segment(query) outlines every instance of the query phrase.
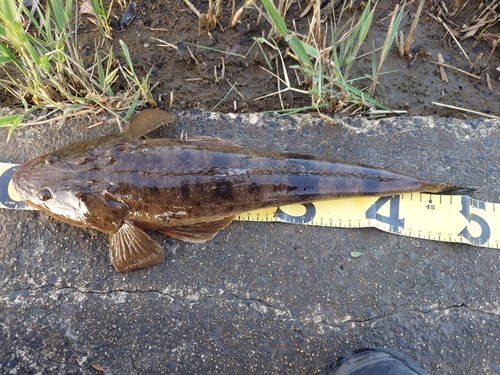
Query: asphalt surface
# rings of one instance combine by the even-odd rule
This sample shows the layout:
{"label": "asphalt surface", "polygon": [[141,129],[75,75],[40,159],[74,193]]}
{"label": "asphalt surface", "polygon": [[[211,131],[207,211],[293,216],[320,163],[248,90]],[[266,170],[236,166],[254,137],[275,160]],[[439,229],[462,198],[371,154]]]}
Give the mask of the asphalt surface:
{"label": "asphalt surface", "polygon": [[[235,222],[206,244],[186,244],[159,234],[151,235],[163,245],[169,257],[156,266],[126,274],[116,273],[108,258],[108,235],[58,222],[40,212],[0,210],[0,373],[97,374],[102,369],[108,374],[208,373],[215,374],[235,373],[314,374],[335,359],[363,347],[383,347],[403,351],[431,374],[500,374],[500,254],[498,250],[400,237],[373,229],[346,229],[307,227],[287,224]],[[372,122],[359,118],[334,118],[332,123],[313,115],[282,118],[254,114],[234,116],[195,112],[176,112],[177,124],[154,132],[155,137],[178,137],[183,129],[190,136],[202,135],[215,136],[252,148],[307,153],[374,165],[430,179],[482,186],[475,198],[500,203],[500,122],[492,120],[456,120],[440,118],[397,118]],[[2,144],[1,161],[17,163],[79,139],[119,131],[115,121],[103,115],[16,129],[10,142],[5,143],[7,129],[0,129]],[[352,250],[366,254],[359,258],[350,257]],[[105,124],[86,129],[100,120]]]}

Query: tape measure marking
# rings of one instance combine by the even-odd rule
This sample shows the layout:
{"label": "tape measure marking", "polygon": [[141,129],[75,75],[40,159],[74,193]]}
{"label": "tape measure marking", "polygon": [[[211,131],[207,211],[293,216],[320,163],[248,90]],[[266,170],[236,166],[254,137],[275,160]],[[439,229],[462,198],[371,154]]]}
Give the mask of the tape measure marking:
{"label": "tape measure marking", "polygon": [[500,204],[480,201],[466,196],[446,196],[434,194],[418,193],[380,197],[365,197],[329,200],[302,205],[283,206],[278,208],[270,208],[244,213],[238,216],[236,220],[247,221],[263,221],[282,222],[307,225],[351,228],[374,227],[384,231],[405,236],[437,241],[465,243],[477,246],[500,249],[500,233],[492,232],[492,223],[500,222],[500,211],[496,208]]}
{"label": "tape measure marking", "polygon": [[11,180],[13,174],[18,164],[0,163],[0,208],[17,209],[32,209],[22,201],[14,187]]}

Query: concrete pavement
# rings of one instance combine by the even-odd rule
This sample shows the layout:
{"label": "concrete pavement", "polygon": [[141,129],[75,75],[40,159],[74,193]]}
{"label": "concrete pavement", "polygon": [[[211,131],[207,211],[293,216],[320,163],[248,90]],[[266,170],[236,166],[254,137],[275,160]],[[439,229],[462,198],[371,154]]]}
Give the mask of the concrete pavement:
{"label": "concrete pavement", "polygon": [[[103,369],[107,374],[208,373],[236,373],[315,374],[331,360],[358,348],[379,346],[403,351],[432,374],[500,374],[500,250],[398,237],[373,229],[335,229],[273,223],[234,223],[207,244],[186,244],[156,233],[152,235],[170,255],[159,265],[127,274],[116,273],[108,258],[108,239],[105,234],[60,223],[39,212],[0,210],[0,373],[61,373],[94,374]],[[259,114],[223,115],[193,111],[174,113],[178,124],[152,133],[155,137],[178,137],[183,129],[190,136],[209,135],[238,143],[246,147],[319,155],[391,169],[425,178],[481,186],[475,198],[500,203],[500,121],[478,119],[398,118],[370,121],[360,118],[335,118],[330,122],[312,114],[283,118]],[[118,131],[115,121],[104,115],[17,129],[9,143],[2,143],[1,161],[18,163],[76,140]],[[366,255],[352,259],[351,251],[361,251]],[[7,129],[0,129],[0,139],[6,140]],[[86,129],[101,120],[105,124]]]}

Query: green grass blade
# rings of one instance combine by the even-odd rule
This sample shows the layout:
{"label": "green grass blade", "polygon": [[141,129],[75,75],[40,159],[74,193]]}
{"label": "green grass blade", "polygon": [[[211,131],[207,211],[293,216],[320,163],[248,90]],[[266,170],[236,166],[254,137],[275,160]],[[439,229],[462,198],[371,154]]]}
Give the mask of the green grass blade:
{"label": "green grass blade", "polygon": [[299,39],[300,45],[301,43],[303,49],[306,53],[307,55],[302,58],[305,59],[310,57],[308,56],[311,56],[317,59],[320,57],[318,51],[319,53],[318,49],[300,40]]}
{"label": "green grass blade", "polygon": [[[283,36],[294,52],[303,65],[311,69],[313,68],[313,65],[306,50],[306,47],[310,52],[314,48],[309,46],[305,43],[301,42],[295,34],[289,33],[284,20],[274,5],[270,0],[261,0],[269,16],[274,27],[275,27],[279,34]],[[313,53],[317,55],[317,51]]]}
{"label": "green grass blade", "polygon": [[95,56],[96,60],[97,67],[98,73],[98,80],[99,84],[101,87],[105,87],[105,78],[104,69],[100,55],[96,48]]}
{"label": "green grass blade", "polygon": [[65,29],[69,20],[71,16],[72,5],[69,3],[72,3],[72,0],[67,0],[64,6],[62,0],[47,0],[47,4],[52,16],[53,16],[53,20],[57,27],[59,32]]}
{"label": "green grass blade", "polygon": [[267,66],[269,70],[272,70],[273,68],[271,63],[269,60],[267,55],[264,50],[262,46],[262,42],[260,40],[263,38],[257,38],[256,40],[258,47],[261,51],[262,55],[264,58]]}
{"label": "green grass blade", "polygon": [[133,101],[128,110],[125,116],[125,121],[128,121],[134,113],[136,109],[137,105],[141,95],[141,93],[142,92],[138,91],[135,96]]}
{"label": "green grass blade", "polygon": [[17,66],[19,70],[24,71],[24,69],[21,63],[9,49],[6,45],[1,42],[0,43],[0,53],[2,57],[2,59],[9,60],[5,62],[7,63],[11,62],[13,63]]}
{"label": "green grass blade", "polygon": [[24,118],[24,115],[20,115],[15,119],[13,120],[9,129],[7,137],[7,142],[9,141],[12,134],[15,129],[17,128]]}
{"label": "green grass blade", "polygon": [[70,20],[73,12],[73,1],[69,0],[66,1],[65,10],[64,10],[67,20]]}
{"label": "green grass blade", "polygon": [[119,42],[120,45],[123,51],[125,59],[129,68],[130,72],[135,75],[135,74],[132,61],[131,59],[129,50],[127,46],[124,41],[120,39]]}
{"label": "green grass blade", "polygon": [[17,114],[19,115],[15,115],[5,116],[0,118],[0,127],[10,126],[15,122],[21,117],[23,117],[23,115],[21,115]]}
{"label": "green grass blade", "polygon": [[15,20],[20,12],[19,13],[19,9],[15,6],[15,1],[9,0],[1,0],[0,3],[1,8],[0,11],[0,17],[5,20]]}
{"label": "green grass blade", "polygon": [[209,111],[214,111],[217,107],[225,101],[225,100],[230,94],[234,89],[236,85],[236,83],[234,83],[224,97]]}
{"label": "green grass blade", "polygon": [[265,8],[268,14],[271,19],[272,23],[278,32],[279,33],[283,36],[285,36],[288,32],[285,21],[284,20],[274,5],[270,0],[261,0],[261,1]]}
{"label": "green grass blade", "polygon": [[14,119],[10,125],[10,126],[7,137],[7,142],[9,141],[12,134],[15,129],[19,126],[26,116],[34,112],[40,108],[40,106],[36,106],[31,108],[24,113],[22,114],[16,115],[14,115],[18,117]]}
{"label": "green grass blade", "polygon": [[297,36],[294,35],[289,41],[290,46],[297,56],[302,64],[307,67],[311,69],[315,69],[303,45],[304,43],[299,40]]}
{"label": "green grass blade", "polygon": [[386,38],[384,42],[384,47],[381,52],[380,59],[383,62],[386,58],[392,46],[404,13],[406,2],[407,1],[405,1],[397,15],[390,31],[391,32],[386,35]]}
{"label": "green grass blade", "polygon": [[12,62],[12,60],[8,57],[0,54],[0,66]]}

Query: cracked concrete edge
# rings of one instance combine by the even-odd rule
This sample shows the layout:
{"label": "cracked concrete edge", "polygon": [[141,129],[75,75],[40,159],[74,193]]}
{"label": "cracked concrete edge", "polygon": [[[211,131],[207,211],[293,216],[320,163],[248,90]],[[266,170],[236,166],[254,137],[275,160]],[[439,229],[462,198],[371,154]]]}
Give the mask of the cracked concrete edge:
{"label": "cracked concrete edge", "polygon": [[[373,135],[376,131],[389,126],[393,127],[395,118],[402,125],[394,127],[401,132],[412,131],[413,126],[420,128],[427,128],[431,129],[443,126],[460,134],[460,130],[468,130],[472,128],[476,129],[482,137],[489,136],[500,123],[500,120],[485,118],[452,119],[448,118],[444,119],[436,116],[416,116],[408,117],[404,116],[374,119],[358,116],[353,117],[347,116],[320,116],[316,114],[299,114],[287,117],[306,118],[317,120],[322,120],[340,125],[357,134],[362,134]],[[257,125],[262,118],[262,114],[258,113],[244,113],[240,114],[230,113],[223,115],[230,118],[235,119],[239,117],[253,125]],[[296,128],[300,129],[309,125],[306,121],[299,121]],[[210,113],[210,118],[215,119],[219,118],[221,114],[217,113]],[[407,118],[411,121],[412,127],[408,126]]]}
{"label": "cracked concrete edge", "polygon": [[[301,362],[302,369],[290,358],[295,367],[284,369],[278,373],[314,373],[320,369],[322,363],[317,360],[330,350],[323,341],[318,347],[317,337],[327,338],[328,345],[362,345],[374,340],[393,348],[406,342],[413,343],[405,350],[416,353],[449,352],[442,359],[438,368],[433,369],[445,374],[453,373],[455,368],[448,358],[453,348],[456,337],[460,336],[460,346],[473,338],[466,335],[467,331],[485,326],[486,332],[497,344],[490,347],[491,352],[475,356],[467,368],[483,369],[490,364],[484,362],[484,356],[493,354],[499,343],[493,332],[498,325],[488,326],[484,323],[488,321],[489,317],[461,306],[425,312],[412,310],[398,312],[391,315],[360,321],[347,321],[337,326],[331,326],[320,321],[315,323],[299,317],[293,319],[272,314],[255,306],[253,300],[229,301],[225,299],[218,301],[210,299],[194,306],[190,303],[178,305],[174,308],[181,313],[172,318],[175,324],[182,324],[182,312],[186,313],[194,308],[209,311],[215,306],[224,306],[236,309],[238,316],[246,316],[248,311],[262,317],[271,335],[279,335],[280,331],[293,336],[310,361]],[[53,291],[37,291],[31,304],[26,303],[30,298],[19,302],[21,313],[28,305],[43,307],[52,303],[54,311],[45,322],[45,330],[50,326],[56,327],[66,338],[51,344],[47,343],[54,350],[63,343],[80,357],[70,362],[64,352],[54,353],[52,366],[49,359],[43,366],[37,359],[39,354],[26,349],[17,353],[27,362],[34,364],[33,369],[58,372],[85,368],[90,364],[105,364],[110,374],[122,372],[116,362],[117,358],[105,360],[100,353],[98,336],[91,340],[92,345],[84,351],[78,350],[89,339],[82,340],[86,335],[86,324],[95,324],[88,312],[88,321],[78,321],[71,317],[73,313],[69,307],[67,297],[72,294],[67,289]],[[119,292],[117,297],[111,297],[111,304],[104,310],[117,309],[127,311],[127,307],[136,305],[130,300],[142,299],[140,294]],[[101,295],[91,295],[89,300],[71,296],[70,300],[81,305],[81,309],[92,310]],[[248,367],[220,362],[216,372],[237,371],[247,372]],[[182,344],[182,340],[168,350],[174,353],[178,352],[180,358],[191,351],[189,342]],[[252,329],[237,329],[247,334],[253,332],[254,339],[268,339],[265,331]],[[231,346],[231,355],[240,356],[253,345],[241,347],[236,343]],[[410,327],[405,326],[407,321],[417,322],[425,327],[417,332],[421,336],[415,336]],[[41,319],[36,315],[32,315],[27,321],[15,323],[28,330],[30,322]],[[128,315],[128,319],[132,321],[140,319],[141,312],[134,309]],[[119,323],[100,328],[109,332],[121,330]],[[134,373],[144,371],[144,367],[133,365],[126,367]],[[433,343],[433,338],[440,333],[446,336],[439,340],[440,344]],[[5,337],[14,345],[21,348],[14,337]],[[207,345],[201,337],[197,345]],[[386,331],[386,326],[391,326],[395,332]],[[126,346],[132,343],[126,340],[120,344]],[[425,354],[422,358],[417,356],[421,364],[426,358]],[[275,367],[280,362],[273,358],[272,362]],[[241,326],[245,321],[237,321],[236,327]],[[164,308],[173,302],[168,299],[167,305],[161,304]],[[401,340],[399,335],[412,337]],[[374,338],[368,337],[378,331]],[[183,368],[181,360],[177,367]],[[152,300],[159,301],[153,296],[149,296]],[[340,352],[342,356],[349,352]],[[441,372],[439,368],[447,370]]]}
{"label": "cracked concrete edge", "polygon": [[[195,110],[189,112],[183,111],[172,111],[178,122],[182,123],[182,116],[188,116],[193,113],[201,113],[209,120],[215,121],[226,118],[245,122],[251,125],[258,125],[264,116],[273,120],[273,127],[285,130],[289,128],[290,124],[300,130],[314,123],[322,122],[334,124],[357,134],[375,135],[377,131],[388,127],[393,128],[399,132],[408,132],[413,131],[415,127],[425,129],[444,128],[455,133],[459,137],[466,139],[471,138],[469,132],[472,128],[479,137],[488,137],[497,132],[500,124],[500,120],[485,118],[469,118],[465,119],[445,118],[434,116],[415,116],[409,117],[403,116],[373,119],[367,117],[335,115],[329,116],[311,113],[286,116],[280,116],[275,114],[253,113],[230,113],[206,112]],[[43,118],[44,123],[56,124],[56,130],[64,130],[64,123],[72,120],[72,113],[67,117],[57,112],[48,116],[49,111],[44,110],[27,115],[22,123],[37,123],[39,118]],[[123,120],[119,121],[107,111],[98,111],[99,115],[87,112],[82,116],[98,124],[102,121],[114,124],[116,132],[124,124]],[[15,108],[0,108],[0,117],[22,114],[22,110]],[[19,130],[24,127],[20,125]],[[284,125],[279,125],[280,121]]]}
{"label": "cracked concrete edge", "polygon": [[[313,313],[294,316],[291,311],[277,306],[277,302],[270,298],[265,299],[252,297],[248,294],[241,296],[232,291],[218,290],[218,293],[213,293],[207,290],[202,290],[202,293],[196,292],[191,294],[181,289],[173,290],[168,289],[162,290],[118,289],[102,291],[98,290],[92,290],[59,284],[46,284],[38,287],[13,290],[11,292],[29,292],[25,299],[34,297],[41,291],[47,297],[57,300],[58,294],[64,291],[73,291],[77,297],[75,302],[84,302],[87,295],[98,295],[105,301],[109,301],[113,303],[124,303],[126,295],[133,294],[156,295],[160,297],[166,297],[170,303],[179,302],[189,305],[199,304],[208,299],[227,301],[233,298],[238,301],[245,302],[262,313],[273,312],[274,317],[305,322],[325,326],[335,330],[344,324],[357,323],[366,323],[389,318],[401,313],[408,312],[436,315],[447,315],[451,309],[465,309],[472,313],[487,315],[497,318],[500,314],[500,308],[488,309],[484,307],[473,308],[464,303],[441,306],[437,305],[429,306],[424,306],[418,309],[412,308],[391,312],[381,315],[375,315],[365,319],[356,319],[348,315],[339,320],[330,321],[326,314],[319,309],[314,309]],[[8,296],[0,296],[0,300],[6,303],[21,304],[25,301],[18,300],[10,301]]]}

